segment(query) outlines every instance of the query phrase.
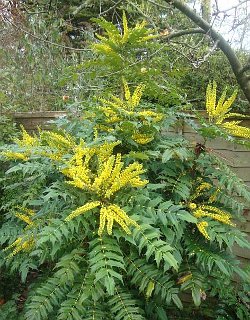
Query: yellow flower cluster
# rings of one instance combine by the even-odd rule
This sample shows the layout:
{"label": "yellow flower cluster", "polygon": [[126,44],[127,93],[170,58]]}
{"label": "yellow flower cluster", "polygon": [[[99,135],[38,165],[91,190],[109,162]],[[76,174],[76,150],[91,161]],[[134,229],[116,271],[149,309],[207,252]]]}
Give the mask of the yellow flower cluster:
{"label": "yellow flower cluster", "polygon": [[147,120],[144,118],[152,118],[152,121],[156,123],[161,121],[163,118],[163,114],[154,112],[155,111],[147,110],[143,110],[145,111],[140,111],[138,114],[141,119],[145,121],[142,122],[144,122]]}
{"label": "yellow flower cluster", "polygon": [[23,126],[21,126],[22,134],[22,139],[14,139],[14,140],[20,148],[21,147],[31,147],[39,145],[39,141],[37,136],[35,135],[32,136],[28,134],[26,130],[25,130]]}
{"label": "yellow flower cluster", "polygon": [[[109,29],[106,29],[106,37],[98,34],[95,35],[102,42],[93,44],[92,47],[93,50],[99,53],[105,54],[115,58],[121,60],[122,58],[120,54],[120,48],[125,45],[129,42],[137,43],[141,43],[146,41],[158,37],[155,35],[150,34],[151,29],[145,28],[146,22],[137,23],[134,28],[129,28],[127,18],[125,13],[123,10],[122,22],[123,20],[123,33],[119,33],[121,31],[113,27],[112,33]],[[103,20],[97,20],[101,26],[105,28],[105,24],[106,20],[102,19]]]}
{"label": "yellow flower cluster", "polygon": [[99,201],[91,201],[93,202],[89,202],[83,206],[80,207],[75,210],[68,216],[67,217],[65,220],[65,221],[69,221],[74,218],[82,214],[99,206],[100,206],[101,202]]}
{"label": "yellow flower cluster", "polygon": [[249,139],[250,137],[250,128],[244,127],[239,125],[240,122],[241,124],[241,121],[232,121],[230,122],[226,122],[222,124],[222,127],[228,131],[231,135],[238,137],[246,138]]}
{"label": "yellow flower cluster", "polygon": [[[113,203],[114,195],[120,190],[128,186],[133,187],[144,187],[149,181],[140,179],[140,175],[145,172],[141,164],[135,162],[124,168],[124,164],[120,153],[113,155],[113,148],[121,142],[118,142],[108,143],[106,142],[99,147],[85,148],[83,144],[81,147],[75,148],[75,153],[71,159],[66,163],[67,167],[62,169],[62,173],[71,179],[68,183],[78,188],[87,190],[96,200],[88,202],[85,205],[78,208],[68,215],[65,220],[68,221],[86,212],[95,208],[100,207],[100,222],[98,234],[101,235],[106,225],[107,227],[108,234],[112,233],[113,222],[118,223],[126,233],[130,232],[128,227],[131,225],[137,226],[136,222],[129,218],[128,216],[120,207]],[[92,164],[97,163],[97,168]]]}
{"label": "yellow flower cluster", "polygon": [[[1,155],[9,159],[27,161],[31,154],[32,150],[34,154],[47,157],[48,158],[55,161],[60,161],[64,155],[71,152],[74,147],[76,147],[76,144],[74,140],[70,135],[65,133],[64,135],[59,134],[54,132],[46,131],[39,131],[40,135],[39,137],[35,135],[33,136],[29,135],[26,130],[22,126],[22,138],[14,140],[21,149],[21,151],[17,152],[11,151],[9,150],[1,152]],[[32,149],[36,146],[37,148]]]}
{"label": "yellow flower cluster", "polygon": [[205,238],[209,240],[210,238],[207,232],[206,228],[208,227],[208,223],[204,221],[197,223],[197,227],[200,232]]}
{"label": "yellow flower cluster", "polygon": [[209,217],[220,222],[233,226],[236,226],[229,220],[231,219],[231,215],[228,213],[216,207],[206,205],[202,205],[192,213],[197,218],[205,217]]}
{"label": "yellow flower cluster", "polygon": [[[132,95],[131,93],[128,84],[123,77],[124,99],[112,96],[112,100],[99,99],[104,105],[99,109],[105,116],[105,123],[107,126],[101,127],[106,131],[113,130],[107,125],[117,124],[128,117],[133,117],[136,121],[140,121],[143,125],[148,125],[159,122],[163,119],[163,114],[155,112],[151,110],[144,110],[140,111],[134,110],[139,105],[142,95],[145,86],[141,84],[137,86]],[[132,134],[132,139],[136,142],[140,144],[146,144],[153,140],[154,136],[137,131]],[[101,129],[100,125],[98,128]]]}
{"label": "yellow flower cluster", "polygon": [[29,216],[21,213],[16,213],[15,216],[26,223],[28,224],[26,225],[33,225],[33,222]]}
{"label": "yellow flower cluster", "polygon": [[203,183],[200,183],[198,187],[195,190],[193,194],[190,198],[191,200],[195,200],[196,199],[201,195],[203,191],[208,190],[212,187],[210,183],[205,182],[201,182]]}
{"label": "yellow flower cluster", "polygon": [[24,240],[24,237],[19,237],[10,245],[3,250],[4,251],[6,251],[14,248],[14,250],[8,256],[8,258],[10,258],[14,256],[20,252],[23,251],[30,251],[34,245],[34,238],[32,235],[32,237],[26,240]]}
{"label": "yellow flower cluster", "polygon": [[194,203],[189,203],[188,207],[192,210],[196,209],[197,207],[198,206]]}
{"label": "yellow flower cluster", "polygon": [[70,152],[76,145],[75,141],[74,141],[73,137],[66,133],[64,135],[49,131],[42,131],[41,133],[40,131],[40,136],[42,144],[49,146],[50,150],[46,150],[38,151],[39,154],[48,158],[55,161],[59,161],[62,160],[63,155],[66,153]]}
{"label": "yellow flower cluster", "polygon": [[217,104],[216,95],[217,86],[214,81],[207,86],[206,97],[206,109],[209,116],[209,121],[214,123],[222,128],[232,135],[238,137],[246,138],[250,138],[250,129],[246,127],[238,125],[242,122],[240,121],[232,121],[222,122],[228,118],[237,116],[242,118],[246,116],[236,113],[231,113],[229,112],[234,101],[237,95],[237,90],[235,90],[231,96],[226,101],[226,88],[223,92]]}
{"label": "yellow flower cluster", "polygon": [[104,230],[106,224],[107,226],[107,232],[110,236],[112,234],[112,230],[114,221],[118,223],[127,234],[130,234],[131,232],[128,226],[132,225],[138,228],[139,226],[133,219],[129,218],[129,217],[124,210],[123,210],[118,206],[114,204],[107,206],[103,205],[100,210],[100,225],[98,231],[98,235],[101,236]]}
{"label": "yellow flower cluster", "polygon": [[147,134],[134,133],[136,134],[132,135],[132,139],[139,144],[146,144],[152,141],[155,138],[151,135]]}
{"label": "yellow flower cluster", "polygon": [[[191,211],[194,217],[198,219],[203,218],[209,218],[220,222],[228,225],[235,226],[231,221],[232,216],[228,213],[212,205],[207,205],[216,201],[220,189],[217,189],[208,199],[207,204],[198,204],[193,201],[199,197],[203,192],[211,189],[211,184],[207,182],[203,182],[201,178],[198,178],[197,181],[199,184],[197,188],[195,189],[194,193],[190,198],[191,202],[188,203],[188,207]],[[203,234],[205,238],[209,239],[209,236],[205,228],[209,226],[207,221],[199,221],[197,225],[198,230]]]}
{"label": "yellow flower cluster", "polygon": [[[4,251],[6,251],[14,248],[14,249],[11,254],[8,255],[8,258],[10,258],[17,254],[21,251],[29,251],[34,245],[34,237],[33,235],[29,235],[29,237],[25,236],[21,236],[17,238],[14,242],[4,249]],[[34,223],[31,219],[31,217],[36,213],[32,210],[27,208],[21,207],[17,207],[21,212],[16,213],[15,216],[26,223],[27,225],[24,230],[26,230],[34,225]]]}
{"label": "yellow flower cluster", "polygon": [[6,158],[12,160],[17,160],[28,161],[29,159],[27,154],[26,153],[16,152],[8,150],[9,151],[2,151],[1,154],[2,155]]}
{"label": "yellow flower cluster", "polygon": [[208,200],[208,203],[212,203],[216,201],[218,197],[219,191],[220,193],[220,188],[217,188],[210,196]]}
{"label": "yellow flower cluster", "polygon": [[216,95],[217,87],[216,83],[214,82],[209,84],[207,87],[206,96],[206,107],[209,117],[209,119],[212,123],[213,121],[217,124],[221,124],[224,119],[229,117],[232,115],[227,113],[230,109],[237,95],[237,90],[235,90],[231,97],[225,101],[226,97],[226,88],[223,92],[220,98],[217,103]]}

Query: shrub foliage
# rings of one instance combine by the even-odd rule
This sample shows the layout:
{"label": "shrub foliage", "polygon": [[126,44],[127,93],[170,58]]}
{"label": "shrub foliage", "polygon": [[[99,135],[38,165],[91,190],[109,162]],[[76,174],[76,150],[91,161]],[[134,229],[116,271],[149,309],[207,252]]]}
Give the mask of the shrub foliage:
{"label": "shrub foliage", "polygon": [[[40,131],[32,135],[22,128],[22,136],[13,143],[2,148],[1,157],[8,167],[2,180],[4,188],[2,226],[0,230],[0,240],[2,247],[0,258],[1,268],[21,277],[23,285],[17,294],[0,308],[3,318],[38,320],[45,319],[96,319],[134,320],[153,319],[185,319],[189,314],[199,319],[247,319],[249,315],[249,272],[242,269],[231,248],[236,244],[244,248],[250,248],[245,236],[237,227],[237,221],[242,220],[242,213],[245,203],[250,201],[250,194],[243,182],[204,144],[193,145],[173,132],[180,121],[186,121],[205,139],[220,137],[243,144],[249,136],[247,129],[229,120],[232,97],[225,102],[225,93],[216,105],[216,88],[210,84],[207,91],[207,107],[210,123],[201,117],[195,124],[186,114],[181,114],[179,106],[168,108],[143,100],[144,83],[128,83],[123,76],[119,83],[117,92],[107,97],[103,97],[83,112],[80,118],[72,120],[62,119],[58,120],[54,131]],[[133,52],[130,47],[135,47],[143,41],[154,41],[154,37],[144,30],[145,26],[141,24],[130,30],[124,13],[122,36],[117,29],[103,19],[99,21],[102,27],[108,29],[107,36],[99,36],[100,42],[93,47],[108,65],[123,63],[122,56]],[[222,121],[217,121],[219,106],[223,115]],[[234,281],[237,275],[238,281],[237,287]],[[17,299],[18,311],[14,306]],[[188,303],[186,297],[193,297]]]}

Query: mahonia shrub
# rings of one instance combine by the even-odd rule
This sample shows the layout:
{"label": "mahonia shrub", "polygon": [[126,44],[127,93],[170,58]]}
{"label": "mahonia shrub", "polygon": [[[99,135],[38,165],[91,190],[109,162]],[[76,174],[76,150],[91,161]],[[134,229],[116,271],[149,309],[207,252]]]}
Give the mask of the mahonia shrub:
{"label": "mahonia shrub", "polygon": [[[216,102],[216,85],[211,83],[207,89],[206,107],[209,118],[200,117],[194,122],[190,114],[180,112],[180,107],[165,108],[142,98],[147,89],[143,83],[131,83],[121,76],[117,91],[101,98],[75,119],[59,119],[53,131],[40,130],[32,134],[22,128],[21,136],[8,145],[1,148],[1,160],[6,166],[5,175],[2,180],[3,188],[0,240],[1,247],[0,266],[4,273],[13,274],[13,281],[20,282],[16,290],[4,296],[7,302],[0,306],[0,318],[36,320],[48,319],[69,320],[133,320],[204,319],[248,319],[250,315],[249,308],[249,271],[241,267],[232,249],[234,245],[249,249],[250,245],[245,235],[237,226],[237,222],[243,220],[243,209],[250,201],[250,193],[246,186],[216,154],[206,147],[206,140],[218,137],[248,146],[249,130],[231,119],[230,109],[236,93],[226,101],[226,93]],[[117,28],[101,19],[101,23],[108,31],[108,37],[100,37],[100,43],[94,45],[94,50],[105,53],[103,58],[107,63],[114,58],[120,63],[118,51],[124,55],[127,46],[141,44],[140,37],[146,41],[154,38],[141,23],[130,32],[123,15],[123,34],[117,33]],[[176,133],[175,129],[183,121],[190,125],[205,142],[194,145]]]}
{"label": "mahonia shrub", "polygon": [[[99,107],[76,121],[59,120],[57,131],[40,131],[32,136],[23,127],[21,137],[12,144],[4,147],[1,153],[2,160],[10,164],[3,180],[5,192],[3,206],[5,214],[0,234],[2,247],[1,260],[2,267],[20,275],[28,294],[19,312],[14,313],[16,319],[169,319],[169,315],[176,318],[193,313],[199,318],[222,319],[223,311],[229,319],[246,319],[249,315],[247,295],[249,277],[247,270],[243,270],[232,251],[234,243],[244,248],[250,247],[243,233],[237,228],[236,221],[242,219],[244,204],[237,201],[234,196],[240,196],[249,202],[250,195],[243,183],[217,156],[207,151],[205,146],[193,146],[182,138],[167,131],[169,125],[173,126],[179,120],[173,110],[164,113],[142,102],[143,87],[139,84],[132,95],[127,81],[123,79],[123,98],[101,99]],[[235,133],[222,126],[220,121],[214,124],[218,129],[217,136]],[[216,117],[216,109],[210,95],[207,99],[208,114]],[[234,279],[236,273],[242,286],[240,294],[235,290]],[[185,294],[191,292],[194,305],[185,303]],[[197,130],[204,134],[205,121],[201,119]],[[224,117],[229,108],[227,102]],[[32,272],[36,276],[30,281]],[[227,282],[226,293],[223,288]]]}

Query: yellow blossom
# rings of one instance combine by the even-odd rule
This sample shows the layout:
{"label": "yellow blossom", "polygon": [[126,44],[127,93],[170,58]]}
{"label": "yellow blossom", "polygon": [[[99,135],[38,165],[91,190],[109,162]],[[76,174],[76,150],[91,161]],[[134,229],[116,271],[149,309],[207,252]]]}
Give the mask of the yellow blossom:
{"label": "yellow blossom", "polygon": [[33,235],[26,240],[25,241],[25,237],[19,237],[10,245],[3,250],[6,251],[12,249],[13,249],[12,254],[11,252],[8,256],[8,258],[10,258],[14,256],[20,252],[23,251],[30,251],[33,247],[35,242],[34,239]]}
{"label": "yellow blossom", "polygon": [[34,216],[35,212],[33,209],[31,209],[21,206],[17,206],[14,208],[16,208],[29,215],[30,216]]}
{"label": "yellow blossom", "polygon": [[145,119],[146,117],[154,119],[153,120],[153,122],[158,122],[162,120],[164,116],[162,113],[157,113],[153,111],[149,110],[143,110],[145,111],[140,111],[138,114],[141,119],[145,121]]}
{"label": "yellow blossom", "polygon": [[32,220],[31,220],[29,216],[21,213],[16,213],[15,216],[29,225],[33,225],[34,224]]}
{"label": "yellow blossom", "polygon": [[208,190],[212,187],[210,183],[206,182],[203,182],[199,184],[199,185],[195,190],[193,194],[190,199],[193,200],[194,200],[199,197],[202,193],[203,191]]}
{"label": "yellow blossom", "polygon": [[98,231],[98,235],[101,236],[104,230],[106,224],[107,226],[107,232],[110,236],[112,233],[112,229],[114,221],[118,223],[127,234],[130,234],[131,232],[129,228],[130,224],[136,227],[140,227],[139,226],[133,219],[129,218],[129,217],[124,210],[123,210],[118,206],[114,204],[106,206],[102,206],[101,210],[100,211],[100,222]]}
{"label": "yellow blossom", "polygon": [[124,95],[126,100],[129,101],[131,97],[130,91],[128,85],[128,84],[123,76],[122,78],[123,87],[124,91]]}
{"label": "yellow blossom", "polygon": [[230,121],[224,122],[224,120],[236,116],[242,118],[246,116],[238,113],[231,113],[229,112],[234,101],[237,95],[237,90],[235,90],[231,96],[226,100],[226,88],[223,92],[216,106],[216,84],[214,81],[212,85],[211,83],[207,86],[206,101],[206,109],[209,116],[209,121],[214,123],[223,129],[231,135],[248,139],[250,138],[250,129],[246,127],[239,125],[242,121]]}
{"label": "yellow blossom", "polygon": [[2,154],[2,155],[7,158],[11,160],[19,160],[28,161],[29,159],[26,153],[23,153],[11,151],[4,151],[0,153]]}
{"label": "yellow blossom", "polygon": [[22,139],[14,139],[14,140],[18,145],[20,147],[30,147],[37,146],[39,145],[39,141],[36,135],[33,136],[29,135],[23,126],[21,126],[22,134]]}
{"label": "yellow blossom", "polygon": [[249,139],[250,137],[250,128],[244,127],[245,126],[241,126],[238,124],[242,122],[240,121],[233,121],[229,122],[226,122],[222,124],[222,127],[228,131],[228,133],[234,136],[239,137],[245,138]]}
{"label": "yellow blossom", "polygon": [[[121,161],[122,157],[120,153],[112,154],[114,147],[120,143],[119,141],[110,143],[106,142],[102,145],[97,147],[93,147],[88,154],[81,152],[76,148],[74,149],[78,156],[74,155],[72,157],[69,161],[65,163],[66,167],[61,170],[62,173],[71,179],[68,183],[76,187],[84,189],[97,200],[89,202],[73,211],[65,220],[68,221],[94,208],[101,206],[99,213],[100,213],[100,220],[98,234],[102,234],[106,225],[108,234],[111,234],[114,222],[116,222],[126,233],[130,233],[129,226],[132,225],[137,226],[137,223],[128,216],[119,206],[114,203],[115,195],[120,189],[127,187],[144,187],[148,182],[148,180],[142,180],[139,175],[145,172],[142,165],[137,162],[130,164],[124,168],[124,163]],[[94,157],[94,161],[89,161],[93,157]],[[92,166],[94,162],[96,165]],[[86,159],[88,157],[88,162]]]}
{"label": "yellow blossom", "polygon": [[212,218],[213,219],[232,226],[236,226],[229,220],[231,219],[231,215],[228,213],[216,207],[207,205],[203,205],[201,208],[208,211],[210,213],[206,213],[207,216]]}
{"label": "yellow blossom", "polygon": [[75,145],[75,141],[74,141],[73,137],[66,133],[63,135],[55,132],[49,131],[42,131],[40,134],[41,139],[49,146],[58,150],[59,151],[63,149],[64,150],[68,150],[72,149]]}
{"label": "yellow blossom", "polygon": [[99,206],[100,205],[100,201],[91,201],[93,202],[89,202],[83,206],[80,207],[75,210],[69,215],[65,218],[65,221],[69,221],[78,216],[82,214]]}
{"label": "yellow blossom", "polygon": [[141,84],[137,86],[131,98],[131,105],[130,103],[132,110],[139,105],[142,95],[144,88],[145,90],[145,85]]}
{"label": "yellow blossom", "polygon": [[136,133],[132,135],[132,139],[139,144],[143,144],[142,145],[146,144],[150,142],[154,139],[154,136],[153,135],[145,134]]}
{"label": "yellow blossom", "polygon": [[210,238],[206,230],[207,226],[208,228],[208,223],[206,221],[202,221],[202,222],[197,223],[197,227],[198,229],[205,238],[209,240]]}

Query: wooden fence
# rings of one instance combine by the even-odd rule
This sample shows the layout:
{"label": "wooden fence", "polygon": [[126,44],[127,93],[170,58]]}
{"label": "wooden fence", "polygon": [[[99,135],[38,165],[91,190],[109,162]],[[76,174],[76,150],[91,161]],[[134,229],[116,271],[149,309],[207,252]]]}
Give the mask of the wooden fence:
{"label": "wooden fence", "polygon": [[[218,138],[207,143],[207,147],[213,152],[224,158],[226,162],[241,179],[250,187],[250,150],[245,148],[242,146],[224,141],[223,139]],[[21,124],[29,131],[34,131],[39,126],[44,129],[50,129],[48,122],[62,116],[66,116],[67,112],[61,111],[56,111],[54,112],[32,112],[16,113],[12,116],[17,124]],[[194,143],[202,142],[202,138],[195,133],[190,126],[183,124],[178,129],[178,133],[182,134],[184,138]],[[240,259],[243,265],[249,265],[250,255],[250,250],[243,249],[235,245],[234,251]],[[250,242],[250,210],[245,210],[244,214],[247,221],[243,223],[239,223],[240,228],[247,233],[248,239]],[[244,120],[243,125],[250,128],[250,119]]]}

